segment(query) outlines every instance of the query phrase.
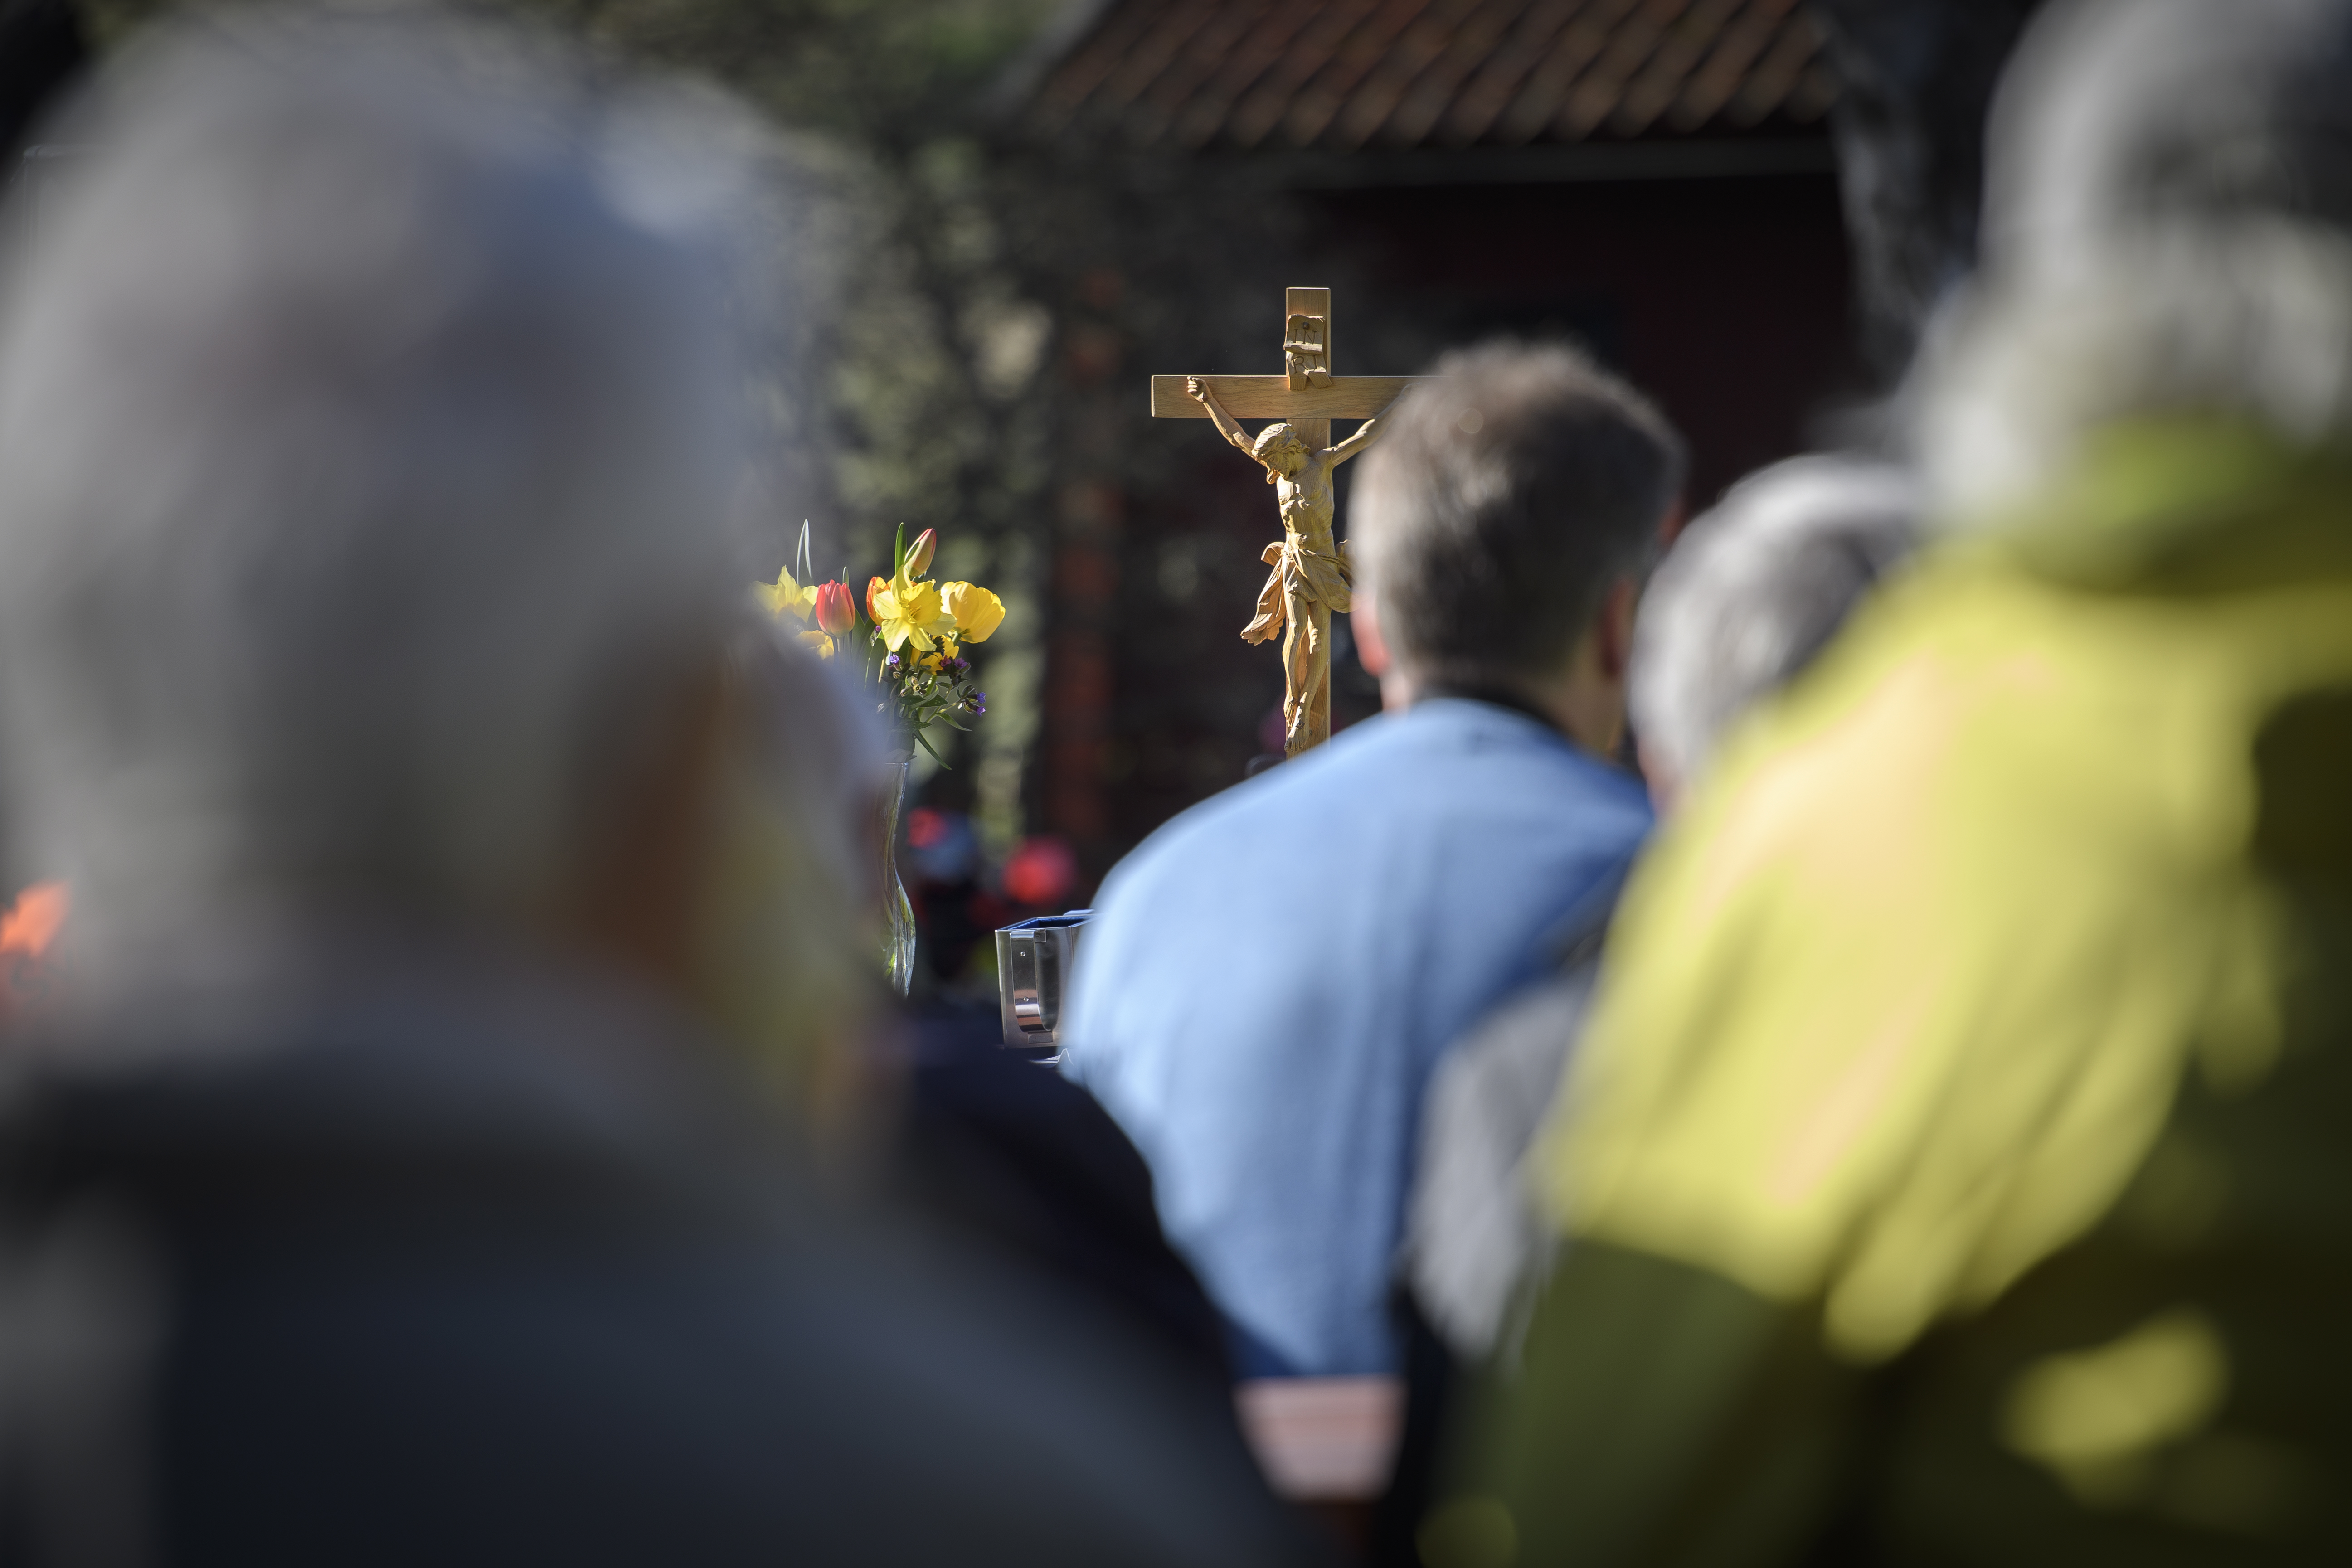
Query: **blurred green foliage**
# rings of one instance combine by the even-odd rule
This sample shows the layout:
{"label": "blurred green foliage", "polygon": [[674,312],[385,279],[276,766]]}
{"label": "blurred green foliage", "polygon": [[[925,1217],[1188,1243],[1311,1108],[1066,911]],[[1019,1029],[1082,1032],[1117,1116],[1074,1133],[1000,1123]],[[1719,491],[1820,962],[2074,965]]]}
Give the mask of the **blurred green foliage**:
{"label": "blurred green foliage", "polygon": [[[818,527],[853,564],[878,569],[896,525],[939,528],[950,540],[971,530],[994,542],[1018,518],[1040,475],[1021,472],[1022,430],[1013,397],[1034,372],[1049,324],[1041,307],[1025,300],[1000,226],[1006,196],[977,138],[987,91],[1057,8],[1058,0],[544,0],[550,11],[588,36],[636,58],[710,76],[744,95],[792,134],[815,199],[842,206],[815,226],[841,248],[827,274],[835,292],[818,360],[832,402],[831,500],[843,513]],[[1003,574],[994,552],[971,568]]]}

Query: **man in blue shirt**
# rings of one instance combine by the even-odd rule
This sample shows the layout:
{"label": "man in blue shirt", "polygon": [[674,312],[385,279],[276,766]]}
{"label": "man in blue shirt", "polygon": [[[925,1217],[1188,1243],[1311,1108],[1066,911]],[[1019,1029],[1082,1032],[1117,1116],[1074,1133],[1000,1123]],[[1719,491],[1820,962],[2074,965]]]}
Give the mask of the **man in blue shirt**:
{"label": "man in blue shirt", "polygon": [[1224,1313],[1243,1375],[1339,1375],[1396,1371],[1402,1355],[1388,1299],[1422,1098],[1438,1055],[1475,1020],[1600,925],[1651,820],[1642,784],[1606,760],[1619,746],[1634,599],[1683,476],[1681,443],[1645,400],[1570,350],[1497,343],[1452,355],[1390,416],[1358,482],[1355,632],[1389,712],[1170,822],[1113,871],[1079,955],[1065,1066],[1120,1122],[1152,1168],[1162,1222]]}

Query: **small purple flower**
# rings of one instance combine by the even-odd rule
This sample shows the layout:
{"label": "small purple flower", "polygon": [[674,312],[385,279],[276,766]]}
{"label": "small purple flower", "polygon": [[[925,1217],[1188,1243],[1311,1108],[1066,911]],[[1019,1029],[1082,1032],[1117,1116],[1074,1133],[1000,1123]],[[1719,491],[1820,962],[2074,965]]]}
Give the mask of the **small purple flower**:
{"label": "small purple flower", "polygon": [[901,658],[898,653],[892,652],[886,658],[885,668],[894,673],[898,671],[901,665]]}
{"label": "small purple flower", "polygon": [[983,715],[986,710],[985,692],[974,691],[968,697],[967,705],[975,716]]}

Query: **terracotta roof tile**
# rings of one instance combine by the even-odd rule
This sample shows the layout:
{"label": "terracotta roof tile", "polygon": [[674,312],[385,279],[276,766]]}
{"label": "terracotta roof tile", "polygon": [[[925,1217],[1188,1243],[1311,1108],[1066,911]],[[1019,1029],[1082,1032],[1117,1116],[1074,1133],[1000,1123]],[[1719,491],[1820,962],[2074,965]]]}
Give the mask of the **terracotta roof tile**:
{"label": "terracotta roof tile", "polygon": [[1748,79],[1748,73],[1793,5],[1794,0],[1748,5],[1723,27],[1713,49],[1683,83],[1675,102],[1666,110],[1663,120],[1671,130],[1686,132],[1703,125],[1725,110]]}
{"label": "terracotta roof tile", "polygon": [[1021,111],[1024,125],[1038,135],[1114,139],[1137,146],[1325,149],[1451,147],[1722,134],[1775,121],[1800,125],[1819,120],[1836,94],[1817,33],[1794,0],[1111,0],[1088,30],[1044,73]]}
{"label": "terracotta roof tile", "polygon": [[1437,126],[1434,140],[1450,146],[1468,145],[1494,135],[1513,101],[1543,68],[1579,5],[1579,0],[1541,0],[1532,5],[1498,4],[1494,9],[1512,14],[1509,32],[1486,52],[1452,97]]}
{"label": "terracotta roof tile", "polygon": [[1609,47],[1612,30],[1635,0],[1582,0],[1554,40],[1549,53],[1535,68],[1497,122],[1493,139],[1506,144],[1522,144],[1546,137],[1565,106],[1570,89]]}

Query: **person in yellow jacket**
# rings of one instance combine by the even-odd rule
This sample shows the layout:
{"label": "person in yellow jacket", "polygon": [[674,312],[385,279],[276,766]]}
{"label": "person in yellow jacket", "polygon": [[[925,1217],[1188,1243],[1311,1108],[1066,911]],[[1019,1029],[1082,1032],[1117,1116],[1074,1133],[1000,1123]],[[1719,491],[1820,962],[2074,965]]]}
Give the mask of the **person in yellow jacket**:
{"label": "person in yellow jacket", "polygon": [[1734,739],[1628,888],[1591,1023],[1538,1153],[1540,1195],[1570,1243],[1488,1392],[1419,1545],[1431,1568],[1550,1563],[2166,1563],[2352,1561],[2352,5],[2344,0],[2087,0],[2044,14],[2003,87],[1992,138],[1986,270],[1918,373],[1923,458],[1953,532],[1860,615],[1804,681]]}

